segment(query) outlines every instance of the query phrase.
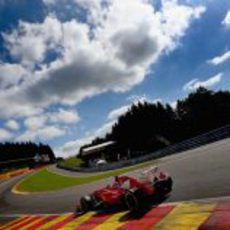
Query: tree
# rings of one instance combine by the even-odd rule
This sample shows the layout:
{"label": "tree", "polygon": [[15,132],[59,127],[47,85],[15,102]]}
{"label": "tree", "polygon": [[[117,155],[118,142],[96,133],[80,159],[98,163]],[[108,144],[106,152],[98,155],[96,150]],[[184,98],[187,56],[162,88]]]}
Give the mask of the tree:
{"label": "tree", "polygon": [[0,167],[2,171],[5,168],[17,167],[21,167],[32,166],[34,163],[34,158],[36,154],[42,155],[47,154],[50,162],[54,162],[55,160],[55,156],[50,146],[41,144],[37,145],[37,144],[31,142],[27,142],[15,143],[6,142],[4,143],[0,143]]}
{"label": "tree", "polygon": [[177,101],[177,106],[174,110],[169,104],[165,105],[159,102],[157,103],[141,102],[132,105],[130,109],[124,114],[120,116],[112,128],[111,132],[106,134],[105,138],[95,138],[90,144],[86,145],[81,148],[87,147],[107,141],[112,140],[116,142],[118,146],[124,149],[129,149],[133,152],[137,151],[142,152],[148,152],[157,150],[163,147],[209,131],[219,127],[230,123],[230,91],[221,91],[215,92],[201,87],[195,91],[189,94],[186,98]]}

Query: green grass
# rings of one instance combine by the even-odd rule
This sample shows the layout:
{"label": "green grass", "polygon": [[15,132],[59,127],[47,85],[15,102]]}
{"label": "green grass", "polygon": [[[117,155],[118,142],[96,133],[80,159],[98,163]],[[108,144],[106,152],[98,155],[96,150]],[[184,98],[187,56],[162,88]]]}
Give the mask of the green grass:
{"label": "green grass", "polygon": [[81,159],[76,157],[70,157],[58,163],[59,165],[65,167],[69,168],[73,168],[79,166],[85,162]]}
{"label": "green grass", "polygon": [[136,165],[124,168],[106,172],[104,173],[98,174],[94,176],[82,177],[69,177],[56,174],[51,172],[46,169],[41,170],[31,176],[28,176],[27,178],[17,185],[17,190],[21,191],[22,192],[43,192],[54,191],[74,186],[88,183],[96,181],[117,175],[122,174],[151,165],[154,162],[147,162]]}

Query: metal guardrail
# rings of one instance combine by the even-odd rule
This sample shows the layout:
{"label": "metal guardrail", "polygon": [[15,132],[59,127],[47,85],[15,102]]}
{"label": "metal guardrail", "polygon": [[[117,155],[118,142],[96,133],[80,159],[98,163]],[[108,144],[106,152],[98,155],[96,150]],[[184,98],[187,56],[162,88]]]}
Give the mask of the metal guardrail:
{"label": "metal guardrail", "polygon": [[155,159],[174,154],[187,150],[195,148],[206,144],[220,140],[225,138],[230,137],[230,125],[226,125],[226,126],[216,129],[206,133],[186,140],[176,144],[174,144],[146,155],[131,159],[127,160],[124,160],[106,165],[94,167],[86,168],[79,167],[73,168],[67,168],[63,166],[58,165],[59,168],[62,168],[74,171],[89,172],[96,172],[116,169],[121,167],[134,165],[138,163],[141,163],[146,161]]}

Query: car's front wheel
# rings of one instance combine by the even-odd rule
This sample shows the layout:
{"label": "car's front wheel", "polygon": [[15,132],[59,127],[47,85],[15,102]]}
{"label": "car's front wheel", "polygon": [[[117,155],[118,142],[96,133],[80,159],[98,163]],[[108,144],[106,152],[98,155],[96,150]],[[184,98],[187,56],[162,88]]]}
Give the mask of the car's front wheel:
{"label": "car's front wheel", "polygon": [[83,214],[89,211],[92,207],[92,201],[91,197],[87,196],[83,197],[80,199],[80,205],[78,206],[76,211],[77,211],[82,214]]}
{"label": "car's front wheel", "polygon": [[137,211],[140,207],[141,206],[140,199],[140,191],[136,190],[138,191],[133,192],[129,191],[127,191],[125,195],[125,200],[124,198],[126,206],[130,211]]}

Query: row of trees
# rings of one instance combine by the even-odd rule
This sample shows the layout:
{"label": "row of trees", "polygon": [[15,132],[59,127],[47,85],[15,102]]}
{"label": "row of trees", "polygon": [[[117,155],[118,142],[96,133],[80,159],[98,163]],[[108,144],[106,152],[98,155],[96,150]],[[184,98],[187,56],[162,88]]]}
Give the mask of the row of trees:
{"label": "row of trees", "polygon": [[36,144],[31,142],[19,143],[13,143],[7,142],[5,143],[0,143],[0,167],[1,169],[13,167],[30,166],[35,163],[35,156],[39,159],[37,163],[38,164],[42,163],[42,159],[48,159],[49,162],[54,162],[55,160],[55,156],[50,146],[49,145],[41,144]]}
{"label": "row of trees", "polygon": [[184,99],[177,101],[177,105],[174,109],[168,104],[143,102],[143,103],[133,104],[127,113],[119,117],[117,123],[112,127],[112,131],[103,138],[97,138],[89,144],[81,147],[90,146],[111,140],[116,141],[119,146],[124,149],[129,149],[132,151],[146,152],[154,151],[171,144],[176,143],[230,123],[230,91],[221,91],[215,92],[204,88],[200,88],[195,92],[191,93]]}

